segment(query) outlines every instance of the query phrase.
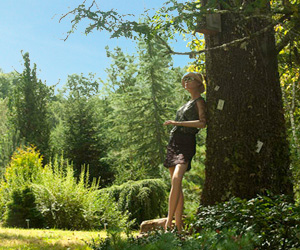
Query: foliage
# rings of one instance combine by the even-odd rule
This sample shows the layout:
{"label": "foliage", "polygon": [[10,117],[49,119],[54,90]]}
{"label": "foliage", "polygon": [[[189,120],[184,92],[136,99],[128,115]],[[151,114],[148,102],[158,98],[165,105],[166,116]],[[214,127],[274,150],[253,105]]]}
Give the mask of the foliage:
{"label": "foliage", "polygon": [[166,184],[160,179],[144,179],[146,180],[134,181],[129,181],[119,186],[115,185],[100,190],[100,195],[104,194],[108,194],[110,198],[114,198],[118,205],[118,210],[124,212],[128,210],[131,219],[136,219],[136,226],[140,224],[142,221],[152,219],[158,217],[156,216],[162,217],[166,213],[167,209],[167,199]]}
{"label": "foliage", "polygon": [[197,140],[196,153],[191,163],[192,167],[190,171],[186,173],[184,177],[182,182],[184,197],[184,214],[187,218],[191,219],[195,216],[200,203],[200,198],[204,183],[205,173],[205,168],[204,164],[205,158],[205,137],[206,131],[202,129],[197,136]]}
{"label": "foliage", "polygon": [[4,171],[6,166],[9,162],[9,160],[16,146],[16,140],[17,134],[14,135],[13,125],[11,121],[11,118],[8,107],[8,100],[7,98],[5,99],[0,99],[0,118],[1,116],[0,124],[0,177],[1,177]]}
{"label": "foliage", "polygon": [[9,202],[13,202],[14,197],[18,196],[18,195],[23,197],[27,192],[23,191],[32,184],[31,183],[40,181],[42,168],[42,158],[39,152],[34,149],[36,148],[28,147],[23,148],[19,148],[15,151],[9,164],[6,168],[3,176],[0,183],[0,215],[2,216],[5,211],[5,208]]}
{"label": "foliage", "polygon": [[113,142],[110,151],[109,157],[116,173],[116,178],[115,183],[120,184],[129,180],[137,180],[145,178],[156,178],[160,175],[158,165],[163,162],[165,151],[165,147],[168,137],[166,128],[162,126],[164,121],[174,115],[175,109],[178,106],[173,95],[177,95],[175,86],[180,85],[178,76],[176,71],[169,69],[172,63],[169,57],[163,57],[164,53],[163,47],[158,41],[149,43],[140,39],[138,45],[138,57],[124,54],[118,47],[113,53],[107,50],[108,56],[112,58],[113,63],[107,71],[110,77],[107,93],[111,109],[112,109],[108,119],[111,125],[107,130]]}
{"label": "foliage", "polygon": [[13,88],[13,87],[16,83],[16,82],[18,75],[18,74],[14,72],[8,73],[3,73],[1,69],[0,70],[0,98],[3,99],[7,98],[8,97],[12,94]]}
{"label": "foliage", "polygon": [[1,187],[8,192],[18,188],[27,186],[28,183],[37,182],[40,180],[42,168],[42,158],[36,148],[32,147],[27,147],[23,148],[18,148],[14,153],[10,162],[5,171],[4,176],[1,181]]}
{"label": "foliage", "polygon": [[291,198],[283,195],[272,196],[271,194],[266,196],[258,196],[248,201],[237,198],[231,198],[228,202],[217,204],[219,205],[204,207],[200,205],[196,220],[192,226],[192,229],[200,234],[203,229],[207,230],[208,229],[220,232],[231,229],[236,231],[237,235],[244,235],[252,231],[255,235],[259,235],[260,240],[260,244],[255,246],[261,249],[286,249],[299,248],[300,226],[300,207],[290,202]]}
{"label": "foliage", "polygon": [[20,137],[25,140],[25,144],[29,145],[32,144],[36,146],[46,158],[45,162],[48,162],[49,151],[48,153],[49,145],[49,137],[50,133],[48,103],[52,92],[51,88],[41,81],[37,79],[37,72],[36,63],[31,70],[29,55],[29,53],[25,53],[23,56],[24,62],[24,70],[19,76],[14,89],[13,96],[11,99],[10,105],[13,115],[16,130],[20,132]]}
{"label": "foliage", "polygon": [[63,148],[65,154],[68,159],[72,160],[75,170],[75,175],[79,176],[82,164],[89,165],[90,176],[90,180],[101,177],[101,186],[104,186],[111,182],[112,174],[107,163],[103,159],[106,155],[106,145],[102,142],[105,142],[105,136],[102,131],[103,130],[102,125],[106,114],[102,112],[106,103],[96,96],[98,93],[99,82],[94,79],[94,75],[90,74],[88,78],[81,75],[74,75],[76,74],[68,76],[67,86],[68,94],[67,99],[64,103],[63,129],[62,130],[64,142]]}
{"label": "foliage", "polygon": [[201,234],[192,236],[178,235],[175,233],[158,230],[159,231],[154,231],[142,236],[134,237],[132,236],[127,239],[123,239],[118,235],[111,235],[104,239],[97,241],[93,241],[88,244],[93,250],[115,250],[120,249],[129,250],[167,250],[172,249],[181,250],[189,250],[200,249],[206,250],[210,249],[212,250],[216,249],[221,250],[229,249],[233,250],[244,249],[253,249],[254,243],[258,243],[258,238],[253,233],[249,232],[244,235],[237,235],[234,230],[227,230],[221,233],[210,230],[203,231]]}
{"label": "foliage", "polygon": [[50,132],[50,138],[49,145],[52,157],[55,155],[60,156],[63,154],[65,138],[64,139],[65,131],[65,127],[66,127],[64,123],[65,105],[66,101],[64,96],[66,90],[63,88],[56,91],[59,92],[55,95],[49,104],[50,120],[51,131]]}
{"label": "foliage", "polygon": [[[90,186],[89,181],[89,176],[88,169],[83,167],[78,180],[74,176],[73,166],[67,163],[63,157],[54,159],[52,163],[42,167],[42,158],[34,148],[27,147],[26,149],[19,149],[14,154],[12,159],[1,181],[0,190],[0,210],[2,215],[5,211],[6,224],[10,226],[15,225],[23,226],[24,221],[19,222],[25,217],[33,221],[40,219],[35,223],[39,227],[42,225],[53,228],[84,229],[103,228],[105,223],[113,227],[124,229],[130,224],[127,211],[120,212],[117,208],[117,204],[105,194],[99,194],[99,181],[94,180]],[[32,205],[28,206],[29,202]]]}
{"label": "foliage", "polygon": [[[214,37],[207,36],[206,49],[183,54],[192,56],[207,52],[208,58],[210,86],[210,99],[208,111],[210,130],[208,153],[206,183],[202,197],[202,201],[208,204],[227,199],[228,196],[237,195],[244,197],[251,197],[267,188],[279,193],[291,193],[292,189],[288,174],[289,163],[288,154],[288,147],[286,141],[284,123],[282,119],[280,95],[278,85],[270,85],[278,80],[276,59],[277,53],[291,41],[299,39],[299,1],[295,0],[290,3],[284,3],[287,1],[264,1],[260,0],[248,1],[188,1],[181,3],[175,0],[170,0],[152,17],[139,22],[126,21],[115,11],[102,11],[93,0],[90,6],[86,1],[81,5],[68,13],[74,15],[73,28],[83,19],[87,18],[92,22],[87,26],[86,33],[92,32],[92,30],[108,30],[113,37],[124,36],[131,38],[136,38],[146,36],[148,43],[161,37],[160,42],[166,47],[166,53],[177,54],[167,45],[166,37],[177,32],[182,34],[195,33],[200,30],[201,22],[214,13],[220,14],[222,19],[222,32]],[[290,31],[288,36],[284,36],[277,44],[277,48],[274,47],[272,29],[278,24],[283,24]],[[220,97],[224,98],[226,94],[230,101],[222,113],[215,110],[215,103]],[[264,149],[261,154],[253,158],[257,141],[254,137],[264,139]],[[273,104],[265,99],[266,104],[254,101],[256,98],[261,99],[258,89],[262,93],[269,90]],[[245,135],[248,129],[245,125],[253,124],[252,128],[255,134],[251,139],[251,146]],[[253,95],[249,99],[241,98],[240,91],[248,92],[238,82],[242,82]],[[219,86],[224,83],[237,87],[236,91],[224,85],[223,90],[218,92],[214,90],[214,84]],[[259,124],[255,113],[247,114],[252,107],[258,114],[263,111],[262,118],[263,122]],[[215,176],[210,179],[211,172],[220,174],[220,178],[224,183],[219,182]],[[224,171],[209,171],[215,167],[225,165]],[[232,64],[227,64],[225,55],[229,49],[232,57],[228,57]],[[246,71],[252,66],[257,70],[245,75],[241,73]],[[218,61],[218,56],[225,60],[218,65],[211,59]],[[280,135],[277,139],[265,135],[273,133]],[[231,128],[235,121],[238,125],[237,130],[233,132]],[[269,89],[266,84],[260,84],[263,80],[270,83]],[[246,120],[241,118],[240,114],[245,114]],[[210,193],[205,190],[214,190],[215,194]],[[266,57],[268,62],[274,66],[266,65]],[[270,109],[262,108],[270,104]],[[210,51],[216,51],[213,56]],[[224,123],[224,117],[229,118]],[[222,129],[220,124],[226,124]],[[231,155],[231,150],[237,153]],[[233,157],[223,156],[222,153]],[[240,70],[234,66],[241,66]],[[227,130],[233,133],[226,134]],[[241,60],[245,64],[239,64]],[[217,151],[218,157],[214,156]],[[235,117],[239,117],[238,122]],[[226,192],[222,193],[223,188]]]}
{"label": "foliage", "polygon": [[[291,161],[291,166],[293,174],[294,180],[294,187],[295,197],[298,203],[300,202],[300,164],[299,160],[300,154],[300,100],[300,87],[299,83],[300,77],[300,64],[299,47],[300,45],[299,40],[293,40],[284,48],[278,53],[279,69],[283,100],[285,112],[285,116],[287,127],[288,134],[288,138],[290,143]],[[278,40],[283,39],[287,31],[283,25],[276,25],[276,35]]]}
{"label": "foliage", "polygon": [[53,164],[46,165],[42,172],[42,178],[40,183],[32,185],[34,194],[36,198],[37,207],[42,214],[47,226],[53,228],[82,229],[103,228],[105,222],[116,227],[125,228],[128,221],[128,216],[125,211],[122,213],[118,211],[115,203],[105,195],[98,195],[99,181],[94,180],[90,186],[88,169],[83,167],[80,174],[78,182],[74,176],[73,166],[69,164],[62,158],[60,160],[56,159]]}
{"label": "foliage", "polygon": [[18,73],[14,72],[7,73],[3,73],[0,68],[0,118],[1,116],[0,125],[0,176],[4,173],[5,167],[8,163],[11,156],[18,145],[17,144],[19,141],[19,134],[14,132],[14,124],[12,120],[12,115],[9,109],[9,100],[13,93],[13,88],[16,84],[18,79]]}
{"label": "foliage", "polygon": [[[179,33],[184,36],[195,32],[207,14],[216,13],[223,15],[229,14],[237,16],[241,19],[245,20],[252,17],[267,20],[271,23],[271,27],[281,24],[286,31],[279,41],[277,46],[279,51],[286,46],[289,42],[299,38],[299,0],[287,1],[268,1],[258,0],[245,2],[239,1],[232,1],[229,3],[225,1],[205,1],[205,6],[200,0],[188,1],[181,3],[175,0],[171,0],[164,3],[164,4],[152,17],[146,10],[144,20],[139,22],[123,19],[133,14],[121,15],[113,10],[107,11],[101,10],[94,0],[90,3],[85,1],[76,8],[63,15],[61,19],[73,14],[72,27],[67,37],[76,30],[78,23],[85,19],[90,21],[84,32],[88,34],[94,30],[102,31],[105,30],[111,33],[111,37],[118,37],[122,36],[135,39],[141,36],[151,39],[159,37],[163,34],[167,37],[173,38],[175,33]],[[241,44],[247,40],[255,37],[255,34],[245,39],[240,39],[228,44],[233,45]],[[204,50],[200,52],[182,53],[179,54],[188,54],[192,56],[206,51]],[[170,53],[177,54],[169,47],[165,41],[166,47]]]}
{"label": "foliage", "polygon": [[30,187],[25,187],[27,188],[13,190],[12,195],[11,201],[6,204],[6,209],[4,217],[4,226],[8,227],[12,227],[27,228],[27,227],[34,228],[43,228],[43,217],[41,213],[37,210],[35,201],[35,197]]}

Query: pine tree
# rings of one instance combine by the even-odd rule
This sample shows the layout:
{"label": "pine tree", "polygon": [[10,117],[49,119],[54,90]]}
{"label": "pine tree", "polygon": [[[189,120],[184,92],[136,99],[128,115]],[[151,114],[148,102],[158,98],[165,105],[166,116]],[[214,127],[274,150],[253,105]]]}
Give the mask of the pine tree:
{"label": "pine tree", "polygon": [[103,186],[109,183],[112,176],[111,172],[107,163],[101,159],[106,155],[105,139],[101,131],[102,119],[101,108],[106,103],[97,97],[99,84],[91,74],[89,78],[79,75],[75,75],[75,74],[68,77],[67,87],[69,91],[65,105],[64,116],[64,152],[67,158],[73,162],[76,177],[79,176],[83,165],[89,165],[90,182],[94,178],[101,178],[101,185]]}
{"label": "pine tree", "polygon": [[51,90],[47,85],[37,78],[36,69],[36,63],[31,70],[30,64],[29,53],[25,53],[23,56],[25,68],[18,78],[14,90],[11,107],[14,114],[14,118],[16,129],[20,134],[20,138],[26,145],[32,144],[37,147],[45,158],[45,162],[48,162],[50,128],[49,121],[49,115],[48,106],[49,98],[51,95]]}
{"label": "pine tree", "polygon": [[[162,125],[165,120],[174,117],[177,106],[174,102],[175,84],[180,85],[178,77],[171,69],[171,58],[167,56],[159,43],[143,41],[142,38],[138,44],[138,58],[124,54],[119,48],[115,49],[115,53],[109,53],[114,62],[113,66],[109,70],[112,84],[111,91],[109,95],[110,101],[113,111],[111,116],[111,129],[110,134],[114,140],[114,146],[110,152],[110,156],[120,177],[119,183],[128,179],[140,179],[159,175],[159,170],[158,165],[163,162],[165,154],[165,147],[168,140],[168,130]],[[120,74],[112,74],[117,72]]]}
{"label": "pine tree", "polygon": [[[175,105],[172,100],[173,96],[171,94],[176,95],[174,85],[176,80],[174,73],[169,69],[172,65],[172,59],[163,48],[165,48],[157,41],[147,41],[141,40],[138,45],[140,67],[137,79],[139,86],[143,92],[143,105],[146,111],[140,114],[144,120],[145,128],[142,132],[144,139],[144,144],[141,148],[141,151],[146,153],[149,158],[149,164],[156,166],[164,161],[165,154],[165,148],[168,136],[166,128],[162,126],[163,122],[175,116],[173,109]],[[182,84],[176,84],[180,86]]]}

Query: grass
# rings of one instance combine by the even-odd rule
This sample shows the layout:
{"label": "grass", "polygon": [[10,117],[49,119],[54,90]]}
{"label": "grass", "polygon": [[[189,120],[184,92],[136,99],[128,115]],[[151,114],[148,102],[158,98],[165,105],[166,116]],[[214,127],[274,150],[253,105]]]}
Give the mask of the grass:
{"label": "grass", "polygon": [[28,229],[6,228],[0,227],[0,250],[51,250],[76,250],[88,250],[92,249],[86,245],[84,241],[89,241],[93,238],[106,237],[106,231],[69,231],[50,229],[51,230],[41,229]]}

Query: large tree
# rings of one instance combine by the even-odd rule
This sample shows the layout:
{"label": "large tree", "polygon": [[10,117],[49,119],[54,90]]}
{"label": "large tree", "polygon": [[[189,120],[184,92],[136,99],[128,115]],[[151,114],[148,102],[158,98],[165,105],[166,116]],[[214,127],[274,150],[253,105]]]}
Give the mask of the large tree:
{"label": "large tree", "polygon": [[[228,13],[222,14],[221,19],[222,31],[214,35],[205,35],[205,41],[207,49],[243,38],[249,34],[255,34],[253,38],[231,47],[206,51],[206,69],[208,78],[207,99],[208,110],[207,114],[208,118],[207,128],[206,177],[202,197],[202,204],[213,204],[217,201],[225,200],[232,196],[247,198],[253,197],[258,193],[262,193],[269,190],[275,193],[292,193],[292,186],[289,177],[289,147],[287,142],[283,109],[277,62],[277,57],[273,27],[270,20],[263,17],[263,13],[268,13],[268,4],[264,4],[261,10],[261,16],[250,16],[244,17],[238,14]],[[223,109],[218,108],[219,102],[224,102]],[[220,6],[225,9],[225,4]]]}
{"label": "large tree", "polygon": [[49,159],[49,138],[50,134],[49,113],[48,107],[49,99],[52,94],[52,89],[45,84],[41,80],[37,78],[37,69],[36,64],[31,68],[29,56],[29,53],[23,53],[24,65],[24,69],[22,73],[18,75],[18,77],[14,87],[10,106],[13,113],[13,118],[15,125],[16,132],[20,133],[20,143],[31,144],[37,147],[44,157],[46,163]]}
{"label": "large tree", "polygon": [[[289,151],[286,135],[277,63],[277,53],[288,44],[290,40],[299,37],[299,1],[273,1],[271,6],[269,2],[264,0],[244,1],[206,1],[202,3],[198,0],[179,4],[176,0],[171,0],[148,22],[144,23],[124,20],[124,16],[120,16],[113,10],[106,12],[93,7],[97,6],[94,0],[90,6],[85,6],[86,2],[68,13],[75,15],[72,29],[84,18],[88,18],[93,22],[86,29],[87,34],[94,29],[112,31],[112,37],[117,37],[123,35],[127,37],[135,37],[135,33],[142,34],[148,39],[159,38],[162,33],[172,36],[176,31],[185,34],[199,31],[206,34],[205,39],[206,49],[199,51],[194,51],[187,53],[175,53],[165,41],[170,54],[187,54],[191,56],[206,52],[207,94],[207,114],[208,118],[207,143],[206,179],[202,196],[202,203],[207,205],[226,200],[232,196],[238,196],[244,198],[249,198],[269,190],[274,193],[281,193],[292,194],[292,188],[289,171]],[[276,47],[274,36],[274,27],[281,23],[287,31],[287,35],[278,40]],[[209,27],[210,20],[214,19],[213,15],[220,15],[219,28]],[[204,26],[202,23],[204,17]]]}
{"label": "large tree", "polygon": [[117,173],[116,177],[116,182],[120,183],[130,179],[138,179],[158,176],[160,172],[158,166],[163,163],[165,152],[165,148],[168,138],[167,128],[162,126],[164,121],[174,116],[174,93],[176,93],[175,82],[180,86],[180,77],[176,76],[175,72],[170,69],[172,65],[171,56],[163,57],[165,49],[162,44],[140,39],[138,43],[138,55],[128,55],[122,52],[121,48],[115,48],[114,52],[107,51],[114,64],[107,70],[109,77],[108,97],[113,111],[109,114],[110,122],[109,134],[112,141],[111,152],[110,156]]}
{"label": "large tree", "polygon": [[105,110],[105,101],[98,98],[99,81],[95,79],[93,74],[89,74],[89,78],[82,75],[73,74],[68,76],[66,87],[68,92],[67,99],[63,106],[64,111],[63,124],[63,147],[65,156],[73,163],[76,178],[80,176],[82,166],[84,165],[89,166],[89,174],[90,182],[92,182],[93,178],[100,178],[100,183],[102,187],[110,183],[112,179],[112,173],[108,165],[103,159],[106,155],[105,136],[102,131],[102,127],[104,123],[103,119],[106,117]]}

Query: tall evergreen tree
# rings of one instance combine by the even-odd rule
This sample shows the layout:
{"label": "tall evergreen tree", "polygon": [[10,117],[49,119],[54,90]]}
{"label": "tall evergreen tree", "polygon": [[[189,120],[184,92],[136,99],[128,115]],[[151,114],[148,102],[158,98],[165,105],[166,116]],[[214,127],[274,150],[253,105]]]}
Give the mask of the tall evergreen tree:
{"label": "tall evergreen tree", "polygon": [[114,79],[110,79],[113,85],[111,89],[110,98],[113,111],[111,117],[112,125],[111,134],[115,141],[115,145],[110,154],[117,169],[121,166],[120,175],[126,174],[124,168],[128,170],[127,175],[123,181],[127,179],[136,179],[159,175],[159,170],[158,165],[163,162],[165,153],[165,148],[168,138],[168,134],[165,127],[161,126],[166,119],[174,116],[174,109],[177,105],[174,102],[173,94],[177,90],[176,85],[180,86],[178,77],[171,69],[172,64],[170,56],[166,56],[161,44],[140,39],[138,46],[138,57],[135,61],[133,56],[125,55],[119,48],[115,49],[115,53],[108,53],[114,61],[113,67],[109,71],[111,77],[113,72],[120,72]]}
{"label": "tall evergreen tree", "polygon": [[[177,79],[177,85],[180,86],[179,82],[174,73],[171,69],[172,65],[172,57],[166,53],[162,44],[157,41],[149,41],[141,40],[138,45],[139,61],[140,66],[137,81],[142,92],[143,103],[144,112],[140,114],[143,118],[144,128],[141,134],[144,138],[143,141],[144,143],[141,147],[141,151],[149,157],[149,164],[156,166],[164,161],[165,153],[165,148],[168,136],[166,128],[162,126],[163,122],[176,115],[172,112],[175,105],[173,101],[173,95],[176,95],[175,88],[175,83]],[[141,112],[142,110],[137,111]]]}
{"label": "tall evergreen tree", "polygon": [[94,178],[101,178],[101,185],[103,186],[111,182],[112,174],[107,163],[102,159],[106,154],[105,139],[101,127],[103,121],[101,120],[104,116],[104,114],[100,111],[105,104],[105,102],[97,97],[99,84],[98,81],[94,80],[94,76],[92,75],[88,78],[81,75],[75,75],[75,74],[68,77],[67,87],[69,91],[65,105],[64,124],[64,153],[73,163],[76,176],[79,176],[83,165],[89,165],[89,172],[90,182]]}
{"label": "tall evergreen tree", "polygon": [[30,64],[29,53],[25,53],[23,56],[24,62],[24,70],[19,76],[16,83],[12,100],[12,105],[11,105],[14,116],[16,130],[20,132],[20,139],[24,141],[27,144],[32,144],[37,147],[45,158],[45,162],[48,162],[50,128],[49,123],[48,101],[52,93],[51,88],[37,78],[36,69],[36,63],[31,70]]}

